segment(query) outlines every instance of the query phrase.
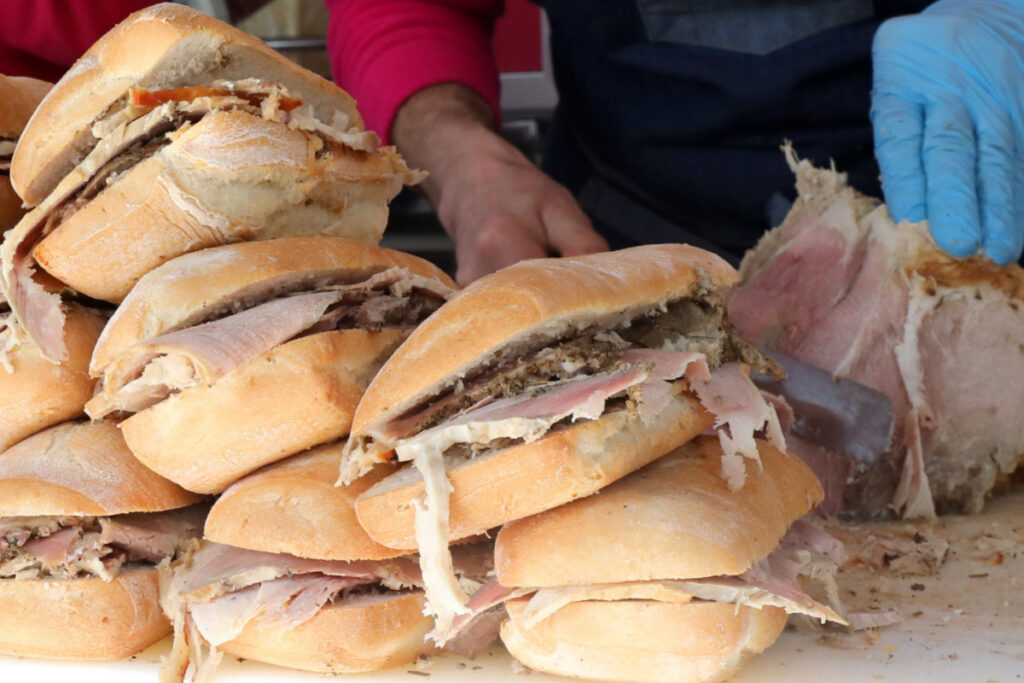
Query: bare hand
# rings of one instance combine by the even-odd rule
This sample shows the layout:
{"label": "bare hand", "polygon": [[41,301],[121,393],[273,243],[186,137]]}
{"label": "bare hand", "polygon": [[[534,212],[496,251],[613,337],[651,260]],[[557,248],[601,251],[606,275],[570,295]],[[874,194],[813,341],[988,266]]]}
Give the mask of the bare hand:
{"label": "bare hand", "polygon": [[462,98],[477,96],[461,86],[445,84],[416,93],[401,109],[393,127],[395,141],[410,163],[430,171],[431,175],[423,186],[437,207],[441,223],[456,242],[457,282],[464,285],[482,276],[523,259],[557,255],[568,256],[605,251],[609,246],[597,233],[570,193],[539,169],[489,127],[477,103]]}

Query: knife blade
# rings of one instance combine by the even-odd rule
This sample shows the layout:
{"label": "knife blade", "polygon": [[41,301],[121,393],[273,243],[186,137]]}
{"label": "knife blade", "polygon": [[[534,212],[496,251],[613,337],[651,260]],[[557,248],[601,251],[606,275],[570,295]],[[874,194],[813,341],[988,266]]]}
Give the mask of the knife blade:
{"label": "knife blade", "polygon": [[751,377],[762,390],[782,396],[795,412],[792,433],[862,463],[873,463],[890,448],[894,426],[894,420],[891,401],[886,394],[848,379],[835,378],[830,372],[778,352],[761,350],[785,370],[786,378],[780,381],[769,376],[756,374]]}

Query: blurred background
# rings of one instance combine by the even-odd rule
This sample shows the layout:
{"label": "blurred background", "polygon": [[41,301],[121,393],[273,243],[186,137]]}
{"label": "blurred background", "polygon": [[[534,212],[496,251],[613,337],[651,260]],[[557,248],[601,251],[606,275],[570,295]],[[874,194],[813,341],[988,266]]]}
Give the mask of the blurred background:
{"label": "blurred background", "polygon": [[[501,72],[502,92],[501,103],[504,135],[531,159],[539,163],[545,132],[557,99],[548,50],[548,28],[541,9],[525,0],[506,0],[506,13],[498,23],[494,41],[496,57]],[[186,0],[186,4],[229,22],[233,16],[248,15],[234,23],[241,29],[260,38],[296,62],[327,78],[331,76],[325,41],[328,17],[325,5],[319,0]],[[429,202],[419,193],[407,189],[392,202],[390,222],[381,245],[416,254],[432,261],[451,274],[455,269],[453,243],[441,227]],[[260,8],[251,12],[247,5]]]}

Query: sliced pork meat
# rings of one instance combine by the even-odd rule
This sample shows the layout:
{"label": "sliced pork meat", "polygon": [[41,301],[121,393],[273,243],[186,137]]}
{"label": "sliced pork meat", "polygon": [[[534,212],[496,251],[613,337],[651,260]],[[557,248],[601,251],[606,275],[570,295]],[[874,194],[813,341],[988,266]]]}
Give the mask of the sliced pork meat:
{"label": "sliced pork meat", "polygon": [[[47,292],[31,278],[35,265],[32,255],[33,248],[63,221],[117,180],[119,176],[171,143],[172,133],[212,112],[231,110],[243,111],[309,133],[320,147],[319,156],[331,155],[335,149],[345,148],[363,152],[375,152],[380,142],[373,132],[353,128],[345,116],[336,111],[334,120],[326,123],[315,118],[310,107],[290,96],[282,86],[255,79],[159,91],[134,90],[92,126],[92,147],[85,157],[43,202],[30,221],[22,221],[3,244],[0,274],[15,313],[25,328],[29,338],[40,348],[45,357],[56,362],[68,359],[62,334],[64,321],[57,294]],[[421,182],[424,174],[406,170],[395,178],[397,192],[401,185]]]}
{"label": "sliced pork meat", "polygon": [[109,580],[116,576],[124,565],[141,563],[153,566],[165,559],[173,557],[190,539],[198,537],[201,533],[205,510],[201,505],[179,510],[153,513],[136,513],[104,517],[62,517],[0,518],[0,579],[78,578],[95,577]]}
{"label": "sliced pork meat", "polygon": [[396,453],[399,461],[411,461],[425,480],[425,499],[415,501],[415,534],[428,600],[428,611],[436,617],[436,634],[445,637],[456,630],[456,619],[474,613],[467,605],[470,599],[454,576],[448,544],[450,526],[449,505],[450,486],[445,475],[445,455],[451,449],[474,452],[535,441],[560,425],[599,418],[608,410],[634,409],[652,416],[663,410],[677,388],[668,383],[682,378],[708,411],[715,415],[723,450],[722,469],[731,489],[739,489],[745,481],[745,458],[758,460],[754,432],[765,428],[777,448],[786,449],[775,412],[753,384],[737,360],[711,370],[703,353],[628,349],[614,357],[613,369],[536,386],[518,394],[495,400],[487,398],[439,425],[398,442]]}
{"label": "sliced pork meat", "polygon": [[730,321],[749,339],[886,393],[893,403],[896,427],[891,451],[874,462],[837,463],[833,458],[821,459],[850,470],[842,500],[845,515],[876,518],[898,512],[908,516],[930,517],[938,512],[980,511],[987,496],[1009,477],[1024,460],[1024,384],[1024,356],[1019,349],[1024,333],[1024,272],[1017,264],[1001,268],[981,256],[957,260],[938,250],[924,224],[893,223],[884,205],[847,187],[844,174],[815,168],[788,152],[797,177],[798,199],[784,224],[767,234],[740,267],[743,281],[728,300]]}
{"label": "sliced pork meat", "polygon": [[139,412],[175,393],[197,385],[209,386],[235,369],[286,342],[304,335],[333,330],[358,329],[412,328],[439,307],[451,291],[441,283],[410,273],[402,268],[391,268],[358,283],[321,283],[309,291],[285,292],[265,302],[238,302],[235,310],[222,311],[224,316],[172,331],[138,343],[119,355],[115,363],[105,370],[98,392],[84,408],[93,419],[100,419],[114,412]]}
{"label": "sliced pork meat", "polygon": [[[204,541],[175,565],[164,565],[163,607],[175,622],[175,644],[168,670],[193,672],[186,680],[199,680],[216,665],[220,658],[218,647],[238,636],[249,622],[257,618],[279,624],[282,629],[293,628],[314,618],[319,611],[332,604],[364,604],[422,589],[422,579],[415,559],[407,556],[383,560],[340,561],[311,559],[244,549],[227,545]],[[483,574],[492,567],[492,547],[473,543],[457,550],[459,572],[466,585],[474,590],[482,585]],[[466,654],[475,654],[497,637],[497,623],[485,622],[462,634],[449,650]]]}

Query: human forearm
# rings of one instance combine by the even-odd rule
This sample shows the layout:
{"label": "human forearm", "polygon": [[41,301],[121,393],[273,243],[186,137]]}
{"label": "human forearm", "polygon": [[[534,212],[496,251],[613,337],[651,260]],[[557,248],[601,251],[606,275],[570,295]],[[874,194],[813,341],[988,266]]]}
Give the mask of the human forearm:
{"label": "human forearm", "polygon": [[428,170],[431,174],[421,187],[436,205],[440,202],[441,189],[459,169],[459,165],[472,156],[506,144],[498,138],[494,114],[482,98],[471,89],[457,83],[443,83],[429,87],[414,94],[400,107],[394,119],[390,137],[411,166]]}

